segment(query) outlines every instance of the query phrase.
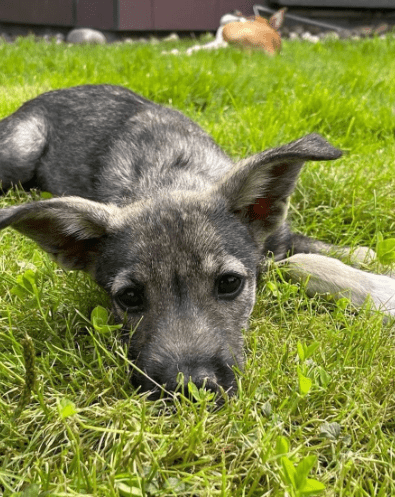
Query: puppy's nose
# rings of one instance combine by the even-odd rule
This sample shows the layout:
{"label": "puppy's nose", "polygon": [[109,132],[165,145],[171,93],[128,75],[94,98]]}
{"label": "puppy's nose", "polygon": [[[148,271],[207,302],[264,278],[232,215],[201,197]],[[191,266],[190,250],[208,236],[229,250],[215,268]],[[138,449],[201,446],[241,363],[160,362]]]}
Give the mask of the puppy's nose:
{"label": "puppy's nose", "polygon": [[197,388],[201,389],[202,388],[209,390],[215,393],[219,391],[219,389],[217,379],[215,375],[204,372],[205,373],[201,375],[197,375],[194,379],[193,377],[190,378]]}
{"label": "puppy's nose", "polygon": [[236,390],[236,385],[233,367],[235,363],[232,357],[228,358],[213,354],[208,357],[203,355],[194,356],[188,355],[181,357],[179,356],[172,358],[167,357],[161,361],[150,362],[143,372],[146,374],[138,374],[132,375],[132,382],[137,387],[141,387],[142,391],[150,391],[152,392],[149,398],[154,399],[176,392],[180,392],[187,396],[189,395],[188,383],[192,381],[199,390],[203,388],[217,394],[216,402],[219,402],[223,391],[232,396]]}
{"label": "puppy's nose", "polygon": [[191,367],[176,365],[178,366],[170,369],[165,382],[166,390],[175,392],[176,391],[182,391],[186,396],[188,393],[188,383],[191,382],[199,389],[203,388],[212,392],[217,393],[219,390],[218,382],[215,373],[204,366],[191,368]]}

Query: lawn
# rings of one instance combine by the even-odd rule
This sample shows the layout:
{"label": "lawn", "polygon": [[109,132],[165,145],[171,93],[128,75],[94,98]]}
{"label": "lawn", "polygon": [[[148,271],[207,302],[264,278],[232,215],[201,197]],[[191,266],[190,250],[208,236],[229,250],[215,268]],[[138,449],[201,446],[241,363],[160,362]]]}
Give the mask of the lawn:
{"label": "lawn", "polygon": [[[133,390],[128,380],[128,362],[105,310],[110,308],[105,294],[84,274],[63,272],[31,242],[9,229],[0,233],[0,496],[47,496],[244,496],[395,496],[395,333],[393,324],[365,308],[356,312],[345,299],[336,303],[320,297],[308,299],[303,287],[289,284],[275,267],[261,278],[255,309],[245,339],[247,361],[245,371],[238,373],[239,392],[217,411],[209,394],[194,391],[195,403],[181,396],[174,403],[152,402]],[[341,245],[365,245],[375,248],[378,241],[394,237],[395,227],[395,38],[358,40],[336,40],[314,43],[285,41],[282,54],[275,58],[228,49],[188,56],[161,55],[162,50],[188,46],[189,42],[78,47],[20,39],[12,45],[0,43],[0,117],[5,117],[28,99],[52,89],[83,84],[109,83],[123,85],[157,102],[180,109],[207,130],[234,159],[317,132],[347,153],[335,163],[307,163],[292,198],[291,217],[296,231]],[[13,190],[0,199],[1,208],[38,198],[41,193]],[[30,398],[24,382],[33,387]],[[380,269],[374,261],[369,268]]]}

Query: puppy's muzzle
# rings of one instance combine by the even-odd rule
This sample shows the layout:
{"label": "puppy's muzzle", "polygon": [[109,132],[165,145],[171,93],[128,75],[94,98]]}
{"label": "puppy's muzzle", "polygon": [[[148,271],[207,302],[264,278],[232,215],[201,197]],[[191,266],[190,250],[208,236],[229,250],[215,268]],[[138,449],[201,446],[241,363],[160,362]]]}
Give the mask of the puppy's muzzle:
{"label": "puppy's muzzle", "polygon": [[139,387],[141,391],[151,391],[150,399],[154,399],[162,397],[166,397],[170,394],[178,392],[188,395],[188,383],[191,382],[199,389],[203,388],[217,394],[224,392],[231,396],[236,390],[235,376],[233,369],[236,364],[232,357],[226,359],[218,357],[211,358],[187,356],[181,361],[164,361],[160,363],[148,364],[145,368],[144,372],[132,372],[132,382],[134,386]]}

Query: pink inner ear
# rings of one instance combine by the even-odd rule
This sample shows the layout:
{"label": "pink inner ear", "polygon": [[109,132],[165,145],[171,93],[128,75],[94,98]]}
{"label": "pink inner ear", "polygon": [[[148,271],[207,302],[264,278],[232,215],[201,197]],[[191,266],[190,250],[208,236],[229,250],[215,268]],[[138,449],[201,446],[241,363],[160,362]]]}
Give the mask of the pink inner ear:
{"label": "pink inner ear", "polygon": [[269,198],[258,198],[255,203],[248,206],[247,210],[248,216],[251,220],[255,220],[264,219],[269,215],[270,209],[270,205],[271,203]]}

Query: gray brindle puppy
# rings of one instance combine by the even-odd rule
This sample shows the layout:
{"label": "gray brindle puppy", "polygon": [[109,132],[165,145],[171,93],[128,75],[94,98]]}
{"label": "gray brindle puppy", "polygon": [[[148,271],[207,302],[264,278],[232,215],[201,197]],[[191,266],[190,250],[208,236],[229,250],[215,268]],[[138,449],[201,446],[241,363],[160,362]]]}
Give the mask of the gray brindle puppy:
{"label": "gray brindle puppy", "polygon": [[[137,367],[131,381],[143,391],[153,391],[152,397],[159,396],[162,384],[170,392],[176,390],[180,372],[188,380],[217,392],[223,389],[231,394],[235,389],[234,367],[243,367],[243,328],[247,328],[250,314],[254,305],[257,277],[268,253],[278,261],[288,258],[290,277],[297,281],[308,279],[307,291],[347,295],[359,306],[369,294],[375,307],[395,316],[395,281],[389,277],[366,273],[320,254],[348,255],[349,248],[338,249],[291,232],[285,222],[289,199],[303,163],[309,160],[336,160],[342,153],[318,135],[312,134],[284,146],[266,151],[234,163],[199,126],[177,111],[157,105],[124,88],[106,85],[70,88],[46,93],[26,103],[16,112],[0,122],[0,179],[5,190],[17,183],[50,192],[58,197],[0,210],[0,229],[10,226],[34,240],[66,269],[86,271],[110,294],[116,319],[124,323],[130,344],[130,357]],[[355,263],[361,262],[370,252],[362,248],[350,255]]]}

